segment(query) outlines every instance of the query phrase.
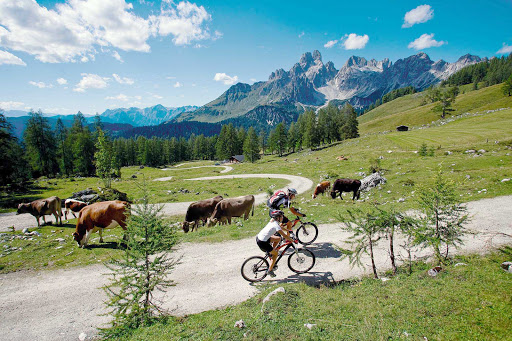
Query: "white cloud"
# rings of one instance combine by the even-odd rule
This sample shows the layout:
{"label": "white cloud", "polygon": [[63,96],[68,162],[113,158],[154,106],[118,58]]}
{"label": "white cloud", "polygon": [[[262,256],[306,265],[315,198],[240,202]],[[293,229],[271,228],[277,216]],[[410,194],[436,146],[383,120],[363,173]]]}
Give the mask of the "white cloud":
{"label": "white cloud", "polygon": [[166,79],[172,80],[177,78],[173,76],[172,76],[167,76]]}
{"label": "white cloud", "polygon": [[408,48],[413,48],[417,50],[419,50],[432,47],[438,47],[443,45],[447,43],[444,41],[437,41],[433,39],[434,35],[434,34],[424,34],[412,42],[408,44]]}
{"label": "white cloud", "polygon": [[223,33],[219,31],[216,30],[214,33],[214,37],[213,35],[212,40],[214,40],[214,41],[222,38],[223,37]]}
{"label": "white cloud", "polygon": [[124,62],[122,58],[117,51],[114,51],[112,54],[113,57],[117,60],[122,63]]}
{"label": "white cloud", "polygon": [[90,88],[97,89],[102,89],[107,87],[108,85],[107,80],[108,82],[109,78],[99,76],[99,75],[94,74],[82,73],[82,78],[79,83],[78,82],[73,90],[73,91],[78,92],[85,92],[85,90]]}
{"label": "white cloud", "polygon": [[185,1],[177,3],[170,2],[163,7],[158,15],[153,15],[146,19],[133,13],[133,5],[125,0],[67,0],[63,3],[57,3],[52,10],[38,4],[35,0],[1,0],[0,5],[0,45],[10,50],[21,51],[31,54],[40,61],[49,63],[72,62],[94,60],[94,55],[106,47],[112,47],[126,51],[150,52],[150,47],[147,41],[152,36],[173,36],[173,42],[177,45],[186,45],[196,40],[211,39],[215,40],[223,35],[216,31],[212,37],[206,24],[211,18],[210,14],[201,6]]}
{"label": "white cloud", "polygon": [[216,73],[214,79],[216,81],[220,81],[224,83],[226,85],[231,85],[235,84],[238,80],[238,76],[235,76],[231,77],[224,73]]}
{"label": "white cloud", "polygon": [[180,82],[176,82],[173,86],[176,88],[179,88],[183,86]]}
{"label": "white cloud", "polygon": [[[0,49],[0,65],[4,64],[17,65],[26,66],[26,63],[18,57],[6,51],[1,51]],[[0,33],[1,34],[1,30],[2,28],[0,25]],[[2,36],[0,34],[0,39],[1,37]]]}
{"label": "white cloud", "polygon": [[345,35],[344,39],[345,39],[342,44],[346,50],[362,49],[365,47],[369,40],[369,36],[365,34],[365,35],[360,36],[354,33],[352,33],[348,35]]}
{"label": "white cloud", "polygon": [[129,97],[123,94],[120,94],[116,96],[108,96],[104,98],[107,100],[116,100],[123,101],[125,102],[129,100]]}
{"label": "white cloud", "polygon": [[57,81],[58,84],[63,85],[67,84],[67,80],[63,78],[58,78]]}
{"label": "white cloud", "polygon": [[257,79],[253,78],[250,78],[250,81],[254,83],[255,82],[257,82]]}
{"label": "white cloud", "polygon": [[401,28],[407,28],[419,23],[423,23],[433,18],[434,12],[430,5],[421,5],[410,11],[405,14],[404,18],[404,22]]}
{"label": "white cloud", "polygon": [[120,75],[114,74],[113,75],[114,78],[118,83],[123,84],[132,85],[134,84],[134,80],[129,78],[123,77],[118,76]]}
{"label": "white cloud", "polygon": [[339,40],[332,40],[330,41],[329,41],[325,44],[324,45],[325,48],[330,48],[334,46],[338,41]]}
{"label": "white cloud", "polygon": [[5,102],[0,102],[0,109],[6,110],[23,109],[24,109],[25,104],[21,102],[7,101]]}
{"label": "white cloud", "polygon": [[303,30],[298,36],[298,38],[302,38],[305,34],[305,33]]}
{"label": "white cloud", "polygon": [[[158,16],[151,16],[150,19],[153,25],[154,33],[163,36],[172,35],[174,44],[179,45],[187,45],[194,41],[207,39],[211,37],[208,28],[204,25],[211,20],[211,15],[206,11],[204,7],[185,1],[179,2],[177,6],[173,2],[167,1],[162,6],[162,13]],[[218,40],[220,32],[216,32],[214,37]]]}
{"label": "white cloud", "polygon": [[156,99],[162,99],[163,97],[159,95],[155,94],[153,94],[152,97]]}
{"label": "white cloud", "polygon": [[512,46],[509,46],[504,43],[503,44],[503,45],[501,49],[496,52],[498,54],[505,54],[512,53]]}
{"label": "white cloud", "polygon": [[51,88],[54,86],[51,84],[47,84],[43,82],[39,82],[29,81],[28,83],[32,85],[42,89],[43,88]]}

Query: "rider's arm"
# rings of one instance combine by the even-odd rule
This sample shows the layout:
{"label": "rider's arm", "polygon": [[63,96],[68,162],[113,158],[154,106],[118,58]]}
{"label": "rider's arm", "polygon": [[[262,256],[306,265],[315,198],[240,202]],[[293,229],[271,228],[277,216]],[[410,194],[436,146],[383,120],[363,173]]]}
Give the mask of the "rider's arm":
{"label": "rider's arm", "polygon": [[292,213],[293,214],[300,217],[305,217],[305,214],[304,214],[300,212],[295,208],[290,206],[289,208]]}
{"label": "rider's arm", "polygon": [[289,231],[285,230],[279,230],[278,233],[284,238],[288,241],[293,243],[294,242],[292,238],[291,239]]}

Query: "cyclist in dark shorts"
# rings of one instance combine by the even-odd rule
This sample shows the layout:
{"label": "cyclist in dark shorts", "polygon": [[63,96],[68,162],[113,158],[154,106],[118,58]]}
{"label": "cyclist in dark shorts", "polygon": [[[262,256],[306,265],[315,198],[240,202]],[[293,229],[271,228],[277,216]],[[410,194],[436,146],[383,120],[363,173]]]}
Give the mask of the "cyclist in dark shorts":
{"label": "cyclist in dark shorts", "polygon": [[[276,276],[273,271],[276,260],[279,252],[275,249],[281,240],[281,237],[291,242],[297,242],[290,238],[289,232],[285,232],[282,228],[284,224],[283,223],[284,213],[279,210],[273,210],[270,214],[271,218],[272,218],[269,222],[258,234],[256,238],[257,244],[261,250],[265,252],[270,254],[271,258],[271,264],[268,270],[267,269],[267,274],[274,278]],[[276,235],[277,232],[280,235]]]}
{"label": "cyclist in dark shorts", "polygon": [[[267,201],[267,205],[269,208],[269,215],[271,215],[271,212],[275,210],[281,210],[281,205],[283,208],[288,208],[293,215],[306,217],[306,215],[298,211],[298,210],[291,206],[291,202],[295,197],[297,195],[297,191],[293,188],[289,188],[286,192],[279,190],[274,193]],[[288,229],[292,228],[290,227],[289,220],[285,215],[282,223],[288,224]]]}

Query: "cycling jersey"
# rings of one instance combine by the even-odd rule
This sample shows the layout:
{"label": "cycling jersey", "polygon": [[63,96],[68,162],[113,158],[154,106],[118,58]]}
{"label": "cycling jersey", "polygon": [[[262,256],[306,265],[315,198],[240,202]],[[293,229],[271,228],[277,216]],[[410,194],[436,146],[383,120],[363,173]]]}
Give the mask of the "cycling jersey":
{"label": "cycling jersey", "polygon": [[276,232],[281,231],[281,228],[280,223],[272,219],[258,234],[257,237],[260,241],[264,241],[265,242],[269,240],[271,236],[275,234]]}

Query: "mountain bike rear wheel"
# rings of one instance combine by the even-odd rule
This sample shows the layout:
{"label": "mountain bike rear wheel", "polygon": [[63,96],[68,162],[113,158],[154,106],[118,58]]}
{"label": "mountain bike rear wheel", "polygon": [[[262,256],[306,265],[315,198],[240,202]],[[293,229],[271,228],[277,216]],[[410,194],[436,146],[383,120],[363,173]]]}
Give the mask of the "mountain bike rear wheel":
{"label": "mountain bike rear wheel", "polygon": [[306,223],[302,223],[300,227],[296,230],[296,234],[297,238],[301,244],[306,245],[313,243],[316,239],[318,235],[318,230],[317,226],[313,223],[309,222],[304,222]]}
{"label": "mountain bike rear wheel", "polygon": [[305,273],[309,271],[314,266],[315,262],[315,257],[314,253],[307,249],[301,248],[296,250],[298,252],[293,252],[288,258],[288,265],[290,269],[296,273]]}
{"label": "mountain bike rear wheel", "polygon": [[241,273],[243,278],[248,281],[253,282],[258,282],[264,279],[267,275],[267,271],[269,267],[269,263],[265,258],[258,256],[253,256],[244,261],[241,268]]}

